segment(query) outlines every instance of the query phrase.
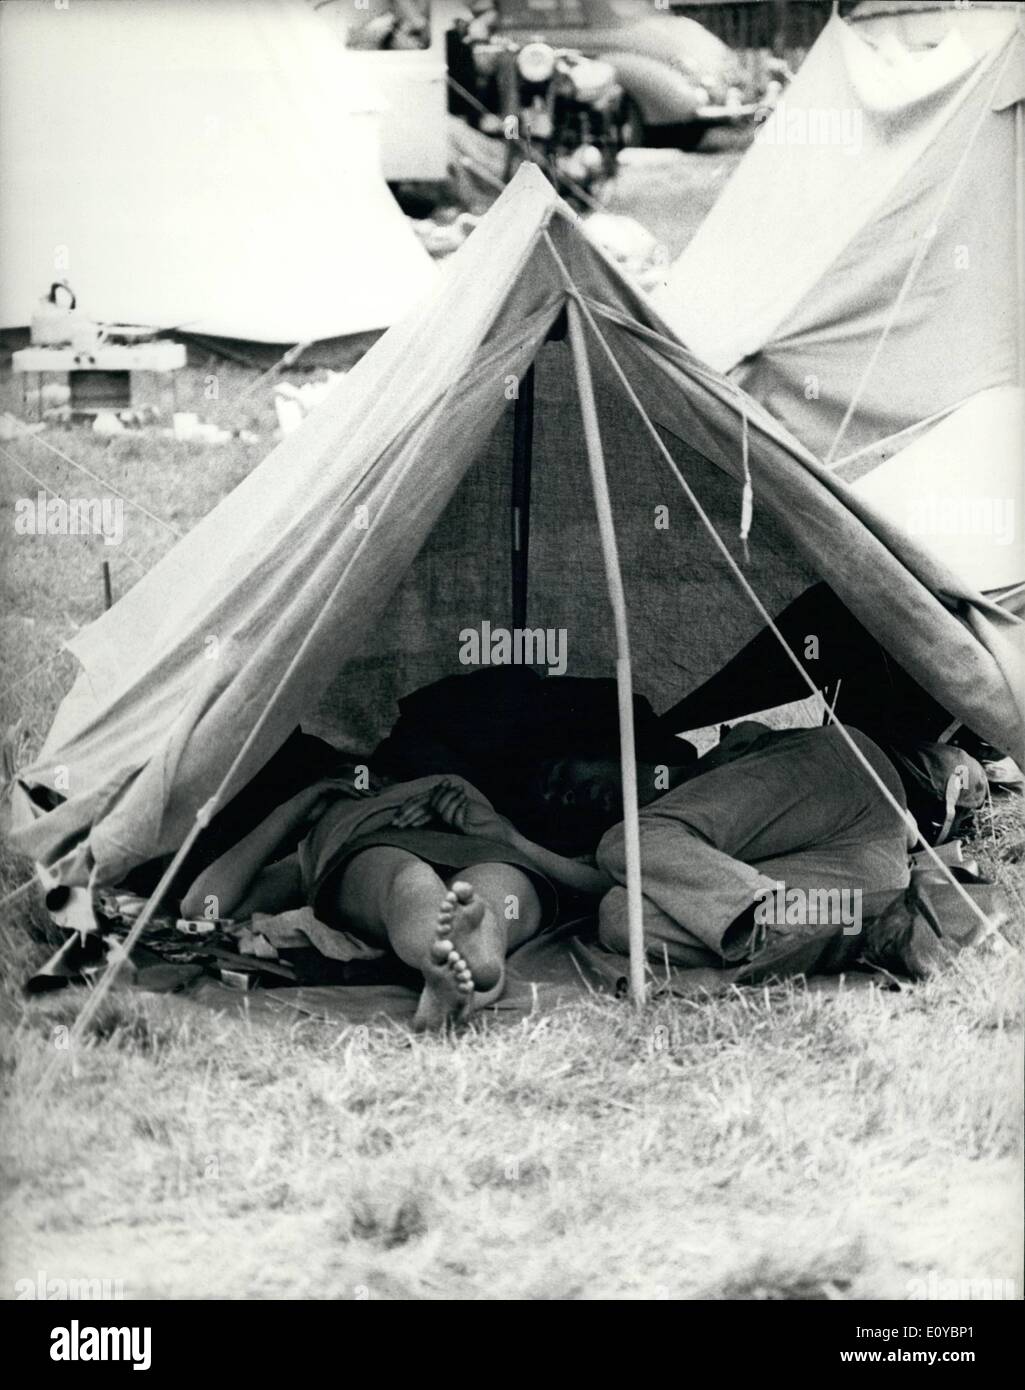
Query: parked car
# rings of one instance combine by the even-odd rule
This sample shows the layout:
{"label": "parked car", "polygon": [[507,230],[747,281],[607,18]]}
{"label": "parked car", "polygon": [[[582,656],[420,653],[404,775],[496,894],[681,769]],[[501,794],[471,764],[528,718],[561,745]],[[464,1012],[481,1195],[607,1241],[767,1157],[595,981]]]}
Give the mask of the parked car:
{"label": "parked car", "polygon": [[489,111],[486,117],[472,111],[474,125],[484,133],[499,136],[506,151],[506,179],[524,158],[536,158],[566,198],[591,190],[615,173],[621,140],[619,124],[624,96],[613,66],[604,60],[584,57],[576,50],[555,48],[541,39],[521,43],[497,33],[474,41],[468,33],[463,40],[473,58],[475,95]]}
{"label": "parked car", "polygon": [[612,63],[624,92],[623,135],[625,144],[672,145],[695,150],[710,127],[747,123],[766,106],[765,93],[753,90],[753,82],[734,52],[696,21],[681,15],[654,12],[651,0],[495,0],[495,32],[521,42],[539,38],[557,48],[571,48]]}

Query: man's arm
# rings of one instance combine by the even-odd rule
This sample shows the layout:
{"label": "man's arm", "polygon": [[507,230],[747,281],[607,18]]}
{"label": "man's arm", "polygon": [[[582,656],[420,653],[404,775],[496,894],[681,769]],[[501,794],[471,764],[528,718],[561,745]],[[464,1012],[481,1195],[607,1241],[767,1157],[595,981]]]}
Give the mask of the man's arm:
{"label": "man's arm", "polygon": [[183,916],[197,918],[204,916],[208,899],[215,899],[216,917],[231,917],[249,895],[250,889],[286,836],[305,822],[323,793],[322,787],[315,786],[305,789],[278,807],[248,835],[205,869],[195,880],[182,899],[181,910]]}
{"label": "man's arm", "polygon": [[604,894],[615,885],[615,880],[601,869],[580,860],[567,858],[543,847],[525,837],[510,824],[506,840],[511,846],[531,859],[544,872],[556,882],[583,892],[598,895]]}
{"label": "man's arm", "polygon": [[500,815],[476,789],[457,776],[440,780],[439,784],[411,798],[397,810],[394,825],[415,826],[427,824],[434,815],[454,829],[463,833],[493,838],[509,845],[532,860],[539,868],[557,882],[586,893],[603,894],[616,882],[602,870],[579,860],[567,858],[537,844],[521,834],[507,818]]}

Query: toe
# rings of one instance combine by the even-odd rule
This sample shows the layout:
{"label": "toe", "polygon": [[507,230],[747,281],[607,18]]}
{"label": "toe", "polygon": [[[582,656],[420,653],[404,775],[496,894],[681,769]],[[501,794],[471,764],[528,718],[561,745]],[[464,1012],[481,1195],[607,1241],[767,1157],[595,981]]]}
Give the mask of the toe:
{"label": "toe", "polygon": [[471,885],[462,881],[453,882],[451,891],[457,901],[464,904],[468,902],[473,896],[473,889]]}
{"label": "toe", "polygon": [[440,953],[439,958],[445,960],[449,958],[450,954],[454,952],[454,943],[446,937],[439,936],[435,943],[435,950]]}

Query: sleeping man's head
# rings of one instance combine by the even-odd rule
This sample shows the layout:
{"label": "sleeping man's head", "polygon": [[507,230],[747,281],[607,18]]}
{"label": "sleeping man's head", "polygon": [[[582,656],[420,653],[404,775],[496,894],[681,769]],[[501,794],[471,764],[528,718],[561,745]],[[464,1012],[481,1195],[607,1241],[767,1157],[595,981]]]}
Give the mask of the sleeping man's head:
{"label": "sleeping man's head", "polygon": [[[537,838],[552,847],[561,846],[569,852],[592,851],[604,833],[623,818],[622,776],[619,760],[606,756],[561,756],[541,762],[533,769],[527,797],[537,817],[535,828]],[[647,805],[681,782],[685,774],[685,766],[637,762],[638,798],[641,805]]]}

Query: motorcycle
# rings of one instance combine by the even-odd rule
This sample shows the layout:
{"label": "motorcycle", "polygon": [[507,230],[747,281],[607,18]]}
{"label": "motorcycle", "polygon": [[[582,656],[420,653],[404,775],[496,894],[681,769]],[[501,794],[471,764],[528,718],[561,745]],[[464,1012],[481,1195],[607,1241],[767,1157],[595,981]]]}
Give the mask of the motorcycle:
{"label": "motorcycle", "polygon": [[575,50],[559,49],[538,40],[520,44],[498,37],[471,44],[478,90],[485,104],[501,114],[478,122],[484,133],[504,136],[507,142],[506,179],[525,158],[537,161],[557,187],[569,198],[590,193],[615,174],[618,152],[623,146],[620,117],[625,105],[613,66],[603,61],[586,58]]}

